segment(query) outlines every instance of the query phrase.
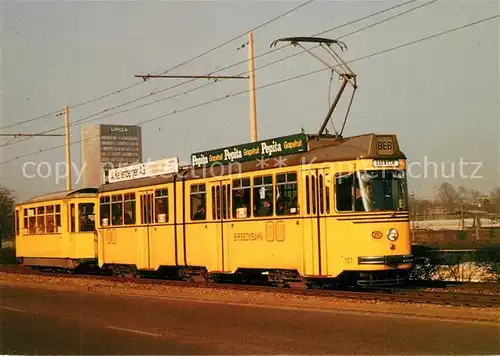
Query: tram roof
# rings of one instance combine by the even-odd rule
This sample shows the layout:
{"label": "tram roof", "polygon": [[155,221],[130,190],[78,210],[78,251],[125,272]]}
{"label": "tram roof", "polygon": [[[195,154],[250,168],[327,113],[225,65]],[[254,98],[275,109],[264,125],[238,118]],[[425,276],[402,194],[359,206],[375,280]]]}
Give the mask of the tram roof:
{"label": "tram roof", "polygon": [[25,201],[21,202],[15,205],[22,205],[42,202],[47,201],[62,199],[72,197],[83,197],[96,195],[99,190],[95,187],[81,188],[68,191],[67,190],[49,193],[42,195],[33,197]]}
{"label": "tram roof", "polygon": [[[406,159],[404,153],[400,150],[396,135],[392,134],[380,134],[371,133],[349,137],[341,138],[333,136],[327,136],[307,135],[308,141],[308,151],[283,156],[284,163],[290,167],[305,164],[345,161],[360,159]],[[211,167],[197,168],[190,166],[181,168],[178,173],[160,176],[143,178],[101,185],[99,192],[107,192],[125,189],[132,189],[146,186],[159,185],[182,179],[189,180],[219,176],[224,176],[230,166],[232,174],[243,173],[278,168],[279,164],[278,156],[266,160],[266,167],[262,168],[262,161],[256,160],[230,165],[219,165]],[[394,146],[392,152],[388,155],[381,155],[377,147],[381,139],[389,139]]]}

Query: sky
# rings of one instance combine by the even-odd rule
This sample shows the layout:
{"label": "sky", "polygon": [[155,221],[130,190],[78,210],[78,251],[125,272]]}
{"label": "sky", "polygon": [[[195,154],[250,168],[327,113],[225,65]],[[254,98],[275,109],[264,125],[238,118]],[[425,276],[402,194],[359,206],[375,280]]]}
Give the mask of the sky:
{"label": "sky", "polygon": [[[249,89],[247,80],[220,80],[214,83],[201,79],[185,84],[186,79],[153,79],[145,82],[133,76],[170,69],[237,36],[241,37],[195,60],[172,70],[169,74],[188,75],[205,75],[236,63],[241,63],[216,75],[247,75],[247,32],[301,4],[297,1],[236,1],[79,1],[4,1],[0,2],[1,90],[0,133],[35,133],[58,128],[54,133],[63,134],[64,116],[53,114],[34,120],[40,116],[114,92],[137,83],[134,87],[70,109],[70,122],[81,121],[106,124],[142,124],[144,161],[177,156],[182,162],[188,162],[191,153],[250,141],[249,94],[231,95]],[[343,136],[375,132],[396,134],[410,166],[409,190],[421,197],[433,197],[439,184],[446,182],[487,193],[500,183],[500,93],[499,18],[373,56],[379,52],[498,14],[500,10],[499,1],[415,1],[392,10],[340,28],[335,27],[389,8],[404,1],[336,1],[316,0],[287,15],[258,28],[254,33],[256,88],[327,67],[306,53],[278,61],[301,50],[290,46],[268,54],[271,42],[279,38],[294,36],[311,36],[329,29],[322,37],[341,38],[349,48],[340,55],[347,61],[368,57],[349,64],[357,76],[358,87]],[[326,70],[311,75],[256,90],[258,138],[263,139],[299,133],[302,127],[308,133],[317,133],[329,106],[330,71]],[[65,189],[64,172],[57,173],[65,159],[64,137],[44,137],[14,139],[0,136],[0,184],[12,189],[19,201],[32,196]],[[79,124],[71,125],[71,152],[74,163],[73,184],[77,186],[80,167]],[[352,90],[348,87],[333,118],[337,128],[342,120]],[[363,28],[421,5],[425,6],[367,28]],[[330,94],[334,97],[341,83],[334,76]],[[133,108],[163,98],[167,99],[139,108]],[[201,104],[226,96],[230,97],[205,105]],[[185,93],[206,84],[211,85]],[[324,57],[325,52],[313,52]]]}

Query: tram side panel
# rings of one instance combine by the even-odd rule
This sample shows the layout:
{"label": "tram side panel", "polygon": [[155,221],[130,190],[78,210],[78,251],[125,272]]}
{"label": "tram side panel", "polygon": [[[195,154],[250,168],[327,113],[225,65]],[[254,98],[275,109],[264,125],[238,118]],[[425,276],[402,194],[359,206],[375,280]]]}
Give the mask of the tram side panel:
{"label": "tram side panel", "polygon": [[150,210],[153,216],[148,219],[151,221],[146,227],[146,242],[149,248],[149,268],[155,271],[162,267],[172,267],[178,265],[177,248],[175,232],[174,185],[169,184],[155,187],[151,192],[153,195],[150,200]]}
{"label": "tram side panel", "polygon": [[18,238],[19,244],[16,244],[16,254],[18,258],[22,258],[25,264],[31,265],[52,266],[57,266],[63,264],[59,259],[64,258],[62,245],[64,240],[63,237],[64,233],[67,229],[64,208],[64,206],[57,202],[45,202],[36,204],[21,206],[19,212],[20,229]]}
{"label": "tram side panel", "polygon": [[[332,203],[334,215],[328,219],[328,230],[329,258],[328,265],[332,275],[338,275],[345,271],[358,272],[367,271],[383,271],[410,268],[411,264],[402,263],[411,252],[411,240],[408,210],[398,210],[389,206],[385,209],[375,209],[367,212],[362,206],[359,190],[356,186],[356,175],[351,172],[340,170],[332,175],[333,188],[335,192]],[[394,228],[398,234],[397,238],[393,240],[389,233]],[[394,184],[381,184],[380,187],[396,186]],[[389,191],[383,193],[387,200],[389,195]],[[392,259],[395,263],[386,263]],[[385,176],[390,177],[386,172]]]}
{"label": "tram side panel", "polygon": [[173,213],[174,217],[174,246],[177,258],[177,267],[186,266],[187,257],[185,253],[186,250],[184,245],[187,228],[185,224],[186,204],[185,188],[183,187],[184,183],[183,181],[174,181],[174,194],[173,198],[174,202],[174,209]]}
{"label": "tram side panel", "polygon": [[99,231],[99,265],[123,265],[135,267],[140,270],[151,270],[156,271],[161,267],[167,267],[176,266],[175,227],[175,215],[173,189],[173,184],[164,184],[166,185],[147,187],[115,193],[101,197],[100,220],[102,225]]}
{"label": "tram side panel", "polygon": [[278,169],[276,174],[264,173],[256,173],[232,180],[231,201],[231,221],[225,224],[228,228],[225,238],[228,242],[227,259],[229,270],[234,272],[238,269],[294,270],[301,271],[303,258],[302,247],[302,226],[300,216],[299,202],[297,198],[298,187],[297,174],[291,171],[281,173]]}
{"label": "tram side panel", "polygon": [[15,250],[16,258],[20,258],[20,253],[23,249],[23,228],[21,224],[22,219],[22,209],[20,206],[16,206],[15,209]]}
{"label": "tram side panel", "polygon": [[181,231],[182,237],[179,247],[179,253],[185,266],[197,269],[200,268],[205,269],[209,272],[223,272],[222,259],[223,249],[222,224],[221,220],[217,218],[216,208],[220,209],[220,205],[213,205],[213,200],[216,199],[216,194],[221,200],[221,186],[219,182],[203,180],[194,180],[192,181],[184,181],[178,186],[182,192],[183,199],[178,217],[180,222],[183,222]]}
{"label": "tram side panel", "polygon": [[[396,268],[408,268],[411,266],[403,263],[396,266],[388,266],[383,263],[367,263],[371,260],[379,259],[381,261],[386,258],[411,255],[411,249],[408,242],[411,237],[407,221],[408,217],[402,214],[395,218],[390,218],[388,214],[386,220],[375,216],[354,218],[340,215],[330,223],[331,230],[341,232],[332,236],[332,242],[336,246],[335,257],[331,262],[338,274],[344,270],[387,270]],[[388,234],[391,229],[397,229],[399,236],[397,241],[391,241],[388,238]]]}
{"label": "tram side panel", "polygon": [[304,226],[303,233],[303,237],[304,245],[303,249],[304,255],[304,266],[303,277],[326,277],[329,273],[327,266],[327,250],[330,242],[326,228],[326,217],[329,212],[329,190],[326,190],[324,175],[323,171],[316,168],[308,168],[301,172],[302,217]]}
{"label": "tram side panel", "polygon": [[311,198],[310,194],[311,184],[309,176],[302,174],[300,180],[300,191],[299,200],[300,218],[302,247],[301,249],[302,255],[302,269],[300,272],[302,276],[314,276],[317,272],[317,240],[315,239],[317,228],[317,222],[313,215],[311,218]]}
{"label": "tram side panel", "polygon": [[99,260],[99,266],[120,266],[135,267],[139,269],[147,267],[147,262],[145,246],[146,236],[145,227],[138,224],[141,215],[140,204],[137,204],[135,192],[128,192],[124,193],[119,191],[100,196],[99,219],[100,223],[99,232],[100,247]]}
{"label": "tram side panel", "polygon": [[235,271],[230,265],[230,240],[231,234],[234,224],[229,224],[231,217],[231,179],[224,179],[209,182],[209,193],[210,198],[208,204],[208,217],[211,221],[210,231],[212,240],[211,244],[212,248],[209,259],[207,270],[214,272],[231,273]]}
{"label": "tram side panel", "polygon": [[23,258],[25,264],[53,267],[73,268],[81,263],[96,262],[97,253],[94,230],[95,224],[94,218],[95,198],[82,198],[47,201],[19,207],[18,211],[19,229],[17,239],[19,243],[16,252],[18,256]]}
{"label": "tram side panel", "polygon": [[82,199],[81,198],[72,200],[67,203],[69,214],[69,233],[64,244],[67,250],[65,255],[71,258],[83,262],[96,259],[98,254],[97,249],[97,244],[95,231],[96,227],[96,207],[97,199],[94,198],[90,199]]}
{"label": "tram side panel", "polygon": [[138,210],[137,216],[134,220],[135,226],[135,236],[130,236],[128,243],[131,246],[136,246],[136,267],[140,270],[148,270],[153,269],[155,245],[154,237],[157,232],[155,222],[157,219],[155,212],[155,190],[148,187],[147,189],[141,189],[135,192],[137,199],[137,204]]}

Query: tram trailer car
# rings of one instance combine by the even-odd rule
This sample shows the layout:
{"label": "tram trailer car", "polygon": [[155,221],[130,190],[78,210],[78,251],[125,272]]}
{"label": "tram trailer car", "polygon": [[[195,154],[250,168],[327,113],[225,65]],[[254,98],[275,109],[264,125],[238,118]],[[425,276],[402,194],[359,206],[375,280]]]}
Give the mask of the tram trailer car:
{"label": "tram trailer car", "polygon": [[[151,273],[185,277],[199,274],[210,282],[236,278],[241,282],[264,278],[280,284],[292,281],[303,281],[310,287],[348,285],[394,285],[404,283],[412,263],[405,156],[400,150],[396,136],[369,134],[345,138],[299,134],[192,155],[192,165],[169,175],[136,179],[101,185],[99,190],[98,233],[98,265],[117,274],[131,273],[136,275]],[[264,154],[268,159],[254,159]],[[213,162],[222,164],[209,166]]]}
{"label": "tram trailer car", "polygon": [[97,238],[95,222],[95,209],[98,202],[97,193],[98,187],[52,193],[32,198],[33,199],[15,205],[16,257],[20,263],[35,269],[73,272],[87,268],[92,269],[97,267]]}

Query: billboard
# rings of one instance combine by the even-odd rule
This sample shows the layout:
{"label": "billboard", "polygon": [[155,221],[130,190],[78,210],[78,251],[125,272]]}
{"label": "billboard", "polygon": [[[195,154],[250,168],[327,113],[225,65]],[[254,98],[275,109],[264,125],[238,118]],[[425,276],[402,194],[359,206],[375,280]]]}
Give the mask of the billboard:
{"label": "billboard", "polygon": [[111,169],[108,173],[107,182],[112,183],[148,177],[160,176],[178,172],[179,168],[179,161],[177,157],[176,157],[150,162],[142,163],[121,168]]}
{"label": "billboard", "polygon": [[194,167],[200,167],[216,163],[221,164],[228,164],[234,162],[244,162],[262,158],[282,156],[302,152],[308,151],[308,139],[306,134],[296,134],[292,135],[265,140],[222,148],[213,150],[194,153],[191,156],[191,162]]}

